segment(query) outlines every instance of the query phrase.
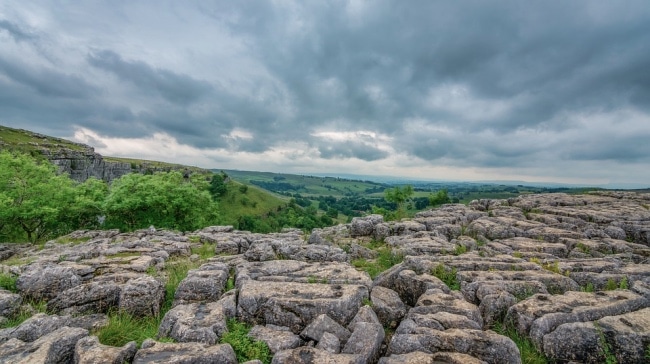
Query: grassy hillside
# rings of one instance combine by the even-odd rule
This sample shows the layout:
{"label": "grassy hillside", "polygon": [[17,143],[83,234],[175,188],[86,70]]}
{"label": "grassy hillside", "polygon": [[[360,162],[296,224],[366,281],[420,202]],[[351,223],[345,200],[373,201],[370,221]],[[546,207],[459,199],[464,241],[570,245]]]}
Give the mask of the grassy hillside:
{"label": "grassy hillside", "polygon": [[267,190],[279,193],[284,193],[299,194],[303,196],[330,196],[339,197],[355,195],[366,195],[372,193],[382,193],[384,188],[388,185],[374,182],[354,180],[330,177],[319,177],[277,173],[227,170],[225,172],[232,178],[243,183],[260,187]]}
{"label": "grassy hillside", "polygon": [[220,213],[223,224],[236,226],[239,217],[244,215],[261,216],[266,214],[270,211],[275,211],[278,207],[286,205],[289,200],[289,198],[274,195],[266,191],[254,186],[249,186],[243,187],[244,185],[235,181],[231,181],[227,186],[227,193],[219,199]]}
{"label": "grassy hillside", "polygon": [[76,151],[84,151],[88,146],[59,138],[43,135],[20,129],[15,129],[0,125],[0,149],[12,150],[19,151],[26,154],[30,154],[35,157],[41,155],[40,150],[46,150],[57,151],[63,149],[68,149]]}

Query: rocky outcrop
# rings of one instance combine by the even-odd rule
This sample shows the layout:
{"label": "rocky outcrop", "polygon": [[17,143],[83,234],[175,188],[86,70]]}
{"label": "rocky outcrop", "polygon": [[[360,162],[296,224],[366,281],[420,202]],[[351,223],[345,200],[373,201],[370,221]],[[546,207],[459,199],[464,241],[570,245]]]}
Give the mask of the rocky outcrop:
{"label": "rocky outcrop", "polygon": [[[11,267],[0,265],[0,270],[16,279],[17,292],[0,291],[0,314],[9,319],[29,310],[30,300],[45,300],[49,314],[37,314],[17,327],[0,330],[0,361],[19,362],[116,362],[237,362],[232,346],[220,343],[233,319],[251,325],[250,338],[267,343],[275,363],[432,363],[521,363],[519,348],[505,333],[527,341],[551,361],[592,363],[610,361],[641,363],[646,361],[650,338],[650,243],[647,235],[650,225],[650,194],[601,192],[579,196],[559,194],[522,196],[511,200],[478,200],[468,205],[450,205],[417,214],[414,219],[395,222],[373,215],[353,220],[350,224],[315,230],[310,235],[294,229],[274,234],[255,234],[226,227],[209,227],[186,235],[165,231],[139,231],[122,235],[116,231],[73,232],[74,243],[47,242],[42,250],[27,247],[2,249],[30,263]],[[136,316],[164,315],[156,337],[146,341],[137,352],[131,343],[121,347],[105,347],[93,334],[117,310]],[[399,262],[373,279],[359,268],[384,258],[387,251]],[[183,268],[187,273],[171,298],[164,288],[166,281]],[[214,246],[215,257],[203,260],[192,254],[192,248]]]}
{"label": "rocky outcrop", "polygon": [[60,172],[68,174],[73,180],[82,182],[91,177],[109,182],[129,173],[144,173],[163,172],[178,170],[185,174],[198,173],[207,173],[207,171],[200,168],[164,163],[134,160],[105,158],[94,150],[91,146],[20,129],[16,129],[0,126],[0,130],[6,129],[15,134],[22,134],[20,139],[33,140],[28,142],[17,142],[13,140],[6,142],[0,139],[0,149],[16,149],[24,152],[29,150],[32,155],[42,156],[58,167]]}

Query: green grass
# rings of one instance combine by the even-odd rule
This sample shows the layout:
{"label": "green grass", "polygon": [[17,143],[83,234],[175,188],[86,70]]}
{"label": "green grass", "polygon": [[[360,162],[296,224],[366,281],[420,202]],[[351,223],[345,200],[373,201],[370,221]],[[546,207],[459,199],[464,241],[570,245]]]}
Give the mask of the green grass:
{"label": "green grass", "polygon": [[[38,158],[44,158],[40,153],[36,153],[36,151],[42,149],[55,150],[59,150],[63,147],[72,150],[79,151],[83,151],[85,148],[81,145],[67,140],[49,136],[45,139],[36,135],[29,131],[11,128],[0,125],[0,140],[6,144],[2,148],[26,153]],[[36,143],[38,146],[33,145],[29,143]]]}
{"label": "green grass", "polygon": [[0,329],[15,327],[21,324],[28,319],[33,316],[34,312],[41,313],[46,313],[47,302],[43,301],[23,301],[23,304],[17,314],[10,318],[0,326]]}
{"label": "green grass", "polygon": [[522,364],[544,364],[549,363],[549,360],[541,353],[536,349],[532,341],[527,337],[520,335],[514,328],[502,323],[496,323],[493,330],[499,334],[509,337],[517,346],[520,352]]}
{"label": "green grass", "polygon": [[131,164],[132,169],[147,169],[147,168],[155,170],[173,170],[186,169],[196,173],[208,174],[207,170],[196,167],[158,161],[139,159],[116,157],[104,156],[103,159],[108,162],[121,163]]}
{"label": "green grass", "polygon": [[271,364],[272,356],[267,344],[261,341],[257,341],[247,336],[251,327],[234,319],[229,319],[227,322],[228,332],[224,334],[220,342],[223,344],[230,344],[234,349],[238,362],[242,362],[257,359],[266,364]]}
{"label": "green grass", "polygon": [[584,292],[593,292],[595,291],[595,287],[594,287],[593,283],[589,282],[586,285],[586,286],[581,287],[581,291]]}
{"label": "green grass", "polygon": [[[219,200],[219,207],[221,218],[221,223],[225,225],[232,225],[237,226],[239,217],[246,215],[257,216],[261,216],[266,214],[271,211],[276,211],[278,208],[287,204],[289,198],[280,197],[270,193],[255,186],[249,186],[245,194],[240,191],[240,183],[231,181],[227,186],[227,192]],[[241,202],[246,200],[245,204]]]}
{"label": "green grass", "polygon": [[[109,325],[95,331],[94,335],[98,336],[101,343],[105,345],[118,346],[122,346],[131,341],[136,341],[139,347],[146,338],[154,338],[157,334],[160,323],[165,314],[171,309],[176,289],[181,281],[186,277],[189,270],[198,267],[200,263],[196,262],[191,262],[186,259],[180,259],[176,260],[171,260],[167,262],[164,270],[167,276],[167,280],[165,286],[165,298],[159,316],[155,317],[146,317],[140,318],[134,317],[125,312],[117,311],[109,312]],[[170,341],[170,339],[165,338],[161,338],[157,341]]]}
{"label": "green grass", "polygon": [[459,255],[463,254],[467,252],[467,247],[462,245],[457,245],[454,251],[454,255]]}
{"label": "green grass", "polygon": [[[341,197],[352,194],[356,194],[370,196],[366,191],[369,189],[386,187],[383,184],[373,182],[330,177],[307,176],[290,174],[283,174],[264,172],[244,171],[226,170],[225,172],[234,179],[241,182],[249,185],[253,185],[252,181],[275,182],[289,184],[295,188],[286,191],[292,193],[299,193],[304,196],[328,196]],[[384,197],[382,191],[378,197]]]}
{"label": "green grass", "polygon": [[100,343],[105,345],[116,346],[120,347],[131,341],[135,341],[139,347],[146,338],[155,338],[158,332],[158,327],[163,316],[162,314],[158,317],[152,317],[152,316],[140,318],[134,317],[126,312],[118,311],[108,313],[109,322],[107,326],[96,331],[94,334],[98,336]]}
{"label": "green grass", "polygon": [[0,288],[2,288],[12,292],[15,293],[17,292],[16,282],[18,277],[12,274],[4,273],[0,273]]}
{"label": "green grass", "polygon": [[456,268],[447,269],[443,264],[439,264],[439,265],[432,269],[432,275],[438,278],[442,281],[452,290],[460,290],[460,284],[456,278],[457,272]]}
{"label": "green grass", "polygon": [[23,257],[13,256],[4,261],[0,262],[1,263],[8,266],[25,265],[33,262],[38,258],[34,257]]}
{"label": "green grass", "polygon": [[197,254],[203,260],[208,259],[215,256],[216,252],[215,254],[216,243],[203,243],[203,244],[197,247],[192,247],[191,250],[192,254]]}
{"label": "green grass", "polygon": [[369,246],[365,246],[377,251],[378,255],[376,259],[365,259],[363,258],[352,260],[351,263],[357,269],[367,272],[373,280],[379,274],[395,265],[401,263],[404,257],[400,254],[394,254],[389,246],[379,245],[376,244],[384,244],[379,242],[371,242]]}

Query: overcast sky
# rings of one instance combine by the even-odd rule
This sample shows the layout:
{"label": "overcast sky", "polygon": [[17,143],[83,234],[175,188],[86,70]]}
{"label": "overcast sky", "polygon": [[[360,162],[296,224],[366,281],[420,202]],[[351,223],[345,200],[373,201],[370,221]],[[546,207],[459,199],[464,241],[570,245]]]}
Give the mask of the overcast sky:
{"label": "overcast sky", "polygon": [[650,6],[647,1],[119,1],[0,1],[0,124],[81,141],[105,155],[161,160],[215,168],[300,173],[348,173],[450,180],[518,180],[589,184],[630,183],[650,185]]}

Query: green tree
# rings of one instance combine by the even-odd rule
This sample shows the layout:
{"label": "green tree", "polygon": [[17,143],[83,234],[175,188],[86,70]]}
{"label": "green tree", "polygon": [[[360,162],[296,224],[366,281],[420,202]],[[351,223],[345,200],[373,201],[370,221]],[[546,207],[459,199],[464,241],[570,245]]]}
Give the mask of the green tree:
{"label": "green tree", "polygon": [[386,201],[395,203],[397,206],[397,217],[399,218],[405,216],[405,211],[404,207],[407,201],[411,198],[414,193],[413,187],[410,185],[406,185],[400,188],[399,186],[385,190],[385,199]]}
{"label": "green tree", "polygon": [[209,191],[212,196],[214,200],[216,200],[226,194],[227,188],[226,182],[229,176],[223,171],[219,173],[213,175],[209,187]]}
{"label": "green tree", "polygon": [[218,222],[218,208],[208,192],[200,190],[190,181],[184,179],[180,172],[169,172],[150,175],[128,174],[116,180],[112,184],[104,205],[107,227],[115,227],[125,230],[132,230],[152,226],[188,231],[197,229]]}
{"label": "green tree", "polygon": [[44,161],[39,163],[31,157],[23,154],[13,154],[6,151],[0,153],[0,204],[2,208],[0,215],[0,227],[10,231],[13,238],[21,239],[16,234],[21,228],[25,235],[27,240],[31,242],[45,238],[60,227],[60,215],[71,206],[74,198],[74,190],[73,181],[64,175],[57,175],[56,166]]}
{"label": "green tree", "polygon": [[443,204],[450,203],[451,201],[448,195],[448,191],[445,189],[437,191],[435,195],[433,193],[429,195],[429,204],[432,206],[438,206]]}
{"label": "green tree", "polygon": [[94,178],[90,178],[76,186],[73,200],[68,209],[64,210],[61,220],[70,225],[70,230],[81,229],[96,229],[101,227],[99,220],[100,216],[104,215],[103,205],[108,193],[108,186],[106,182]]}

